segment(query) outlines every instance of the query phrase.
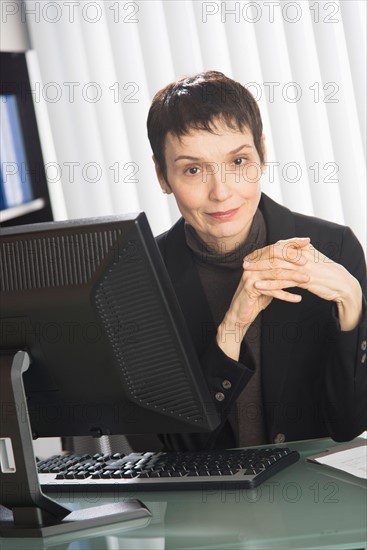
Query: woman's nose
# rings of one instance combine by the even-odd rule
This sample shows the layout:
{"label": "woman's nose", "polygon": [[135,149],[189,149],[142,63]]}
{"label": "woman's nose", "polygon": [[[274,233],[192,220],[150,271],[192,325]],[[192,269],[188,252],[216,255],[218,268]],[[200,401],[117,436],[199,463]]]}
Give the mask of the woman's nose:
{"label": "woman's nose", "polygon": [[221,201],[225,200],[232,195],[231,183],[234,177],[234,174],[230,174],[219,165],[211,164],[206,171],[206,175],[207,181],[209,188],[209,195],[211,200]]}

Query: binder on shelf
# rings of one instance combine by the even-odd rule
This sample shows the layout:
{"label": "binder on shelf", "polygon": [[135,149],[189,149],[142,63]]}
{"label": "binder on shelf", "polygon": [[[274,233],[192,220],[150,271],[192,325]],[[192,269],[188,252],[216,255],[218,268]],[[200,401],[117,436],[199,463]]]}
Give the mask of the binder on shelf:
{"label": "binder on shelf", "polygon": [[[35,80],[31,86],[30,72],[34,73],[37,64],[34,52],[1,52],[0,57],[1,70],[0,89],[0,220],[2,226],[10,226],[51,221],[53,217],[48,184],[42,152],[38,124],[32,92]],[[34,65],[29,69],[29,63]]]}
{"label": "binder on shelf", "polygon": [[2,171],[1,165],[2,163],[0,161],[0,211],[5,209],[6,207],[5,197],[4,192],[3,184]]}
{"label": "binder on shelf", "polygon": [[2,198],[1,209],[9,208],[21,205],[32,200],[32,188],[30,180],[28,164],[19,114],[16,95],[1,95],[0,104],[0,138],[1,160],[1,177],[0,181]]}

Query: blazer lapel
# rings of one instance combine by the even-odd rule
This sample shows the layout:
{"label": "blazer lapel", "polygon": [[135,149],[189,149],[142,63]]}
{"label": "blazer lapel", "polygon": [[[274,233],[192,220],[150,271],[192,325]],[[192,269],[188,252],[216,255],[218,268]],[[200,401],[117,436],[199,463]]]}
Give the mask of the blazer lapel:
{"label": "blazer lapel", "polygon": [[184,231],[184,220],[180,219],[171,229],[167,234],[166,239],[166,265],[184,316],[189,321],[188,326],[195,346],[199,354],[203,351],[206,344],[208,331],[214,331],[214,323],[206,297],[196,268],[192,257],[191,252],[186,243]]}
{"label": "blazer lapel", "polygon": [[[261,347],[261,364],[262,374],[263,400],[269,428],[275,420],[284,417],[284,411],[279,411],[278,406],[282,401],[282,393],[287,376],[288,369],[291,368],[291,354],[295,347],[292,343],[298,330],[298,322],[300,310],[300,304],[293,304],[274,299],[262,314]],[[267,244],[273,244],[279,240],[286,239],[296,236],[295,231],[294,217],[290,210],[276,203],[263,194],[259,206],[262,211],[267,227]],[[273,438],[274,434],[269,433],[269,438]],[[302,290],[298,291],[302,294]]]}

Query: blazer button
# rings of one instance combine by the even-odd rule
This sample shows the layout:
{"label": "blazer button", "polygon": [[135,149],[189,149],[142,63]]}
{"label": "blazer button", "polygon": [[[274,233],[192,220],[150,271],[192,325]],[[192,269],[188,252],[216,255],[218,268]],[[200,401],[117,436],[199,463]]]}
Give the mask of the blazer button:
{"label": "blazer button", "polygon": [[361,345],[362,352],[363,350],[364,352],[367,348],[367,341],[365,340],[364,340]]}
{"label": "blazer button", "polygon": [[286,438],[285,439],[285,434],[281,433],[278,433],[274,438],[273,442],[276,443],[281,443],[285,442]]}
{"label": "blazer button", "polygon": [[222,381],[222,387],[227,390],[231,388],[232,386],[231,382],[230,381],[225,379],[225,380]]}
{"label": "blazer button", "polygon": [[366,354],[365,352],[362,356],[361,361],[362,364],[364,364],[366,360]]}
{"label": "blazer button", "polygon": [[225,399],[225,395],[221,392],[217,392],[215,395],[216,400],[219,401],[223,401]]}

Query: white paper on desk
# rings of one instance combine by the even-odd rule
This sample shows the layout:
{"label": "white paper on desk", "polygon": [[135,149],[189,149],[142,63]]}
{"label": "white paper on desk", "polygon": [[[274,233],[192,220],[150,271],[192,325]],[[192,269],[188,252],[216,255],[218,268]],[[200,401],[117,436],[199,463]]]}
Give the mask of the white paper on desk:
{"label": "white paper on desk", "polygon": [[318,462],[335,468],[351,474],[360,478],[367,479],[367,446],[365,445],[360,446],[341,451],[314,459]]}

